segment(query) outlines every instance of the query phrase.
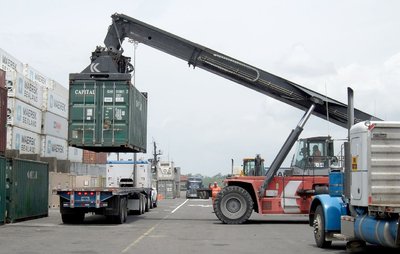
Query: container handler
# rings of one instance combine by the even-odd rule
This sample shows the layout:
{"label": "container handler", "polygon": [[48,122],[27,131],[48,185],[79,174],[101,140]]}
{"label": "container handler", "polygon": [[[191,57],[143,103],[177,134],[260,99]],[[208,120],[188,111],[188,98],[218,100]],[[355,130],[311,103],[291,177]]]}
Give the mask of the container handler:
{"label": "container handler", "polygon": [[[216,199],[214,208],[216,216],[224,223],[233,224],[239,224],[247,221],[253,211],[262,214],[308,214],[309,206],[314,195],[319,193],[320,189],[324,190],[328,184],[328,178],[326,174],[318,175],[317,170],[303,170],[295,171],[290,175],[275,176],[281,165],[294,144],[299,137],[306,122],[312,114],[346,128],[348,120],[347,113],[347,105],[287,80],[210,49],[157,28],[125,15],[116,13],[112,16],[112,23],[104,40],[105,48],[97,48],[96,51],[100,53],[92,57],[92,64],[86,69],[94,76],[103,75],[112,76],[114,71],[124,71],[128,69],[126,58],[122,56],[122,41],[127,38],[144,44],[186,61],[189,66],[198,67],[295,107],[306,112],[298,124],[292,131],[274,160],[265,176],[261,179],[256,177],[250,178],[233,177],[226,180],[226,185],[219,194]],[[373,119],[373,116],[355,109],[355,122]]]}

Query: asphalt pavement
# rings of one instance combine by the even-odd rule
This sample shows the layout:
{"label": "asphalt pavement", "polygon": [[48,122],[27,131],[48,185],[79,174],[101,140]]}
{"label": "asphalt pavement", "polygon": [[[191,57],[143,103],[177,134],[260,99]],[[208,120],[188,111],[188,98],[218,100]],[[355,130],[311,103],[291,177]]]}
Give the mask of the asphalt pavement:
{"label": "asphalt pavement", "polygon": [[[191,253],[266,253],[271,254],[294,253],[298,254],[329,253],[346,253],[344,242],[334,242],[330,249],[320,249],[315,246],[312,230],[308,225],[306,216],[261,216],[257,214],[253,214],[248,223],[241,225],[225,225],[218,220],[213,212],[211,200],[185,199],[178,199],[161,200],[158,207],[145,214],[129,216],[127,222],[121,225],[111,224],[102,216],[94,215],[86,215],[84,223],[79,225],[63,225],[58,209],[49,209],[49,217],[0,226],[0,253],[19,253],[29,254],[60,253],[87,254],[110,253],[144,253],[148,254]],[[366,252],[373,253],[382,251],[396,253],[392,250],[369,246]]]}

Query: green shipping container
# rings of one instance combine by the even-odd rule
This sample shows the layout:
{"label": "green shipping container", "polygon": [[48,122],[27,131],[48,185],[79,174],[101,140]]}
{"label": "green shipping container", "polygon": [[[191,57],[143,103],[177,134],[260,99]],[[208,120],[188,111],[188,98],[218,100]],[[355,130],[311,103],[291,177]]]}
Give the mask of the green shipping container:
{"label": "green shipping container", "polygon": [[68,137],[69,145],[97,152],[146,152],[147,136],[147,95],[140,92],[133,86],[129,80],[86,80],[70,79],[69,96],[69,130]]}
{"label": "green shipping container", "polygon": [[6,160],[4,157],[0,157],[0,225],[5,223],[5,217],[6,199],[6,172],[5,174],[6,168]]}
{"label": "green shipping container", "polygon": [[8,159],[6,165],[6,177],[7,191],[6,212],[7,210],[6,219],[7,222],[14,222],[34,218],[43,217],[48,215],[48,198],[49,172],[47,163],[35,161],[18,159]]}

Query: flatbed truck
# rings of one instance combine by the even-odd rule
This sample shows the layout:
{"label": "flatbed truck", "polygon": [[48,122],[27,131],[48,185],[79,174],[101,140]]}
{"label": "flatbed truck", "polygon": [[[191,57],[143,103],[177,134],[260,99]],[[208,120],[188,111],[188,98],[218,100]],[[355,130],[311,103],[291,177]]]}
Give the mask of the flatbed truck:
{"label": "flatbed truck", "polygon": [[68,224],[75,224],[84,222],[85,213],[92,213],[106,216],[109,221],[120,225],[126,221],[128,214],[142,214],[151,208],[151,204],[152,188],[141,188],[124,186],[122,187],[105,188],[101,187],[92,188],[90,187],[79,188],[59,189],[53,191],[60,196],[60,211],[63,223]]}

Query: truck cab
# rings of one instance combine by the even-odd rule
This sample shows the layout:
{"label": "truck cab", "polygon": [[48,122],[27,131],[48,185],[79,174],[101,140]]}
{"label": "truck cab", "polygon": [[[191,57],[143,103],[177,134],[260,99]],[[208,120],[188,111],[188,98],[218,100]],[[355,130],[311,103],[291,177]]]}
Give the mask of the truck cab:
{"label": "truck cab", "polygon": [[189,177],[186,184],[186,198],[198,198],[198,189],[204,188],[203,187],[202,179],[199,177]]}

